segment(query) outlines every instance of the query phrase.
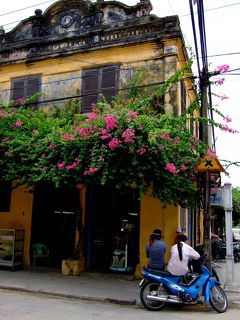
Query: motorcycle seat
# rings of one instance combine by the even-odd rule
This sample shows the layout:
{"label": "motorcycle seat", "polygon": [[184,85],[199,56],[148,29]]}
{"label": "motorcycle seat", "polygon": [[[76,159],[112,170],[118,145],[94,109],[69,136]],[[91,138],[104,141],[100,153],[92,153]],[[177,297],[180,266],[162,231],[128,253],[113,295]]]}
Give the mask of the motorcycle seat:
{"label": "motorcycle seat", "polygon": [[168,276],[175,277],[180,277],[178,276],[173,275],[168,271],[162,271],[150,268],[144,267],[146,268],[142,268],[149,273],[164,277],[165,276],[166,278],[166,276],[170,277]]}

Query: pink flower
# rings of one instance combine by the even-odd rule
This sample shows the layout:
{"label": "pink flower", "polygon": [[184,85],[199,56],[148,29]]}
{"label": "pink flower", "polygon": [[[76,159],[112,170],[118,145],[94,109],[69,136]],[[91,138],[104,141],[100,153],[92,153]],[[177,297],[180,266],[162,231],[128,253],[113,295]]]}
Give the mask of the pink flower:
{"label": "pink flower", "polygon": [[25,101],[25,99],[23,98],[19,98],[15,100],[15,103],[20,104],[24,103]]}
{"label": "pink flower", "polygon": [[144,152],[145,154],[147,150],[145,148],[141,148],[137,150],[136,153],[138,153],[140,155],[144,154]]}
{"label": "pink flower", "polygon": [[103,135],[102,134],[101,139],[104,140],[111,138],[111,134],[109,132],[108,134]]}
{"label": "pink flower", "polygon": [[225,95],[221,95],[223,96],[220,96],[221,100],[225,100],[230,98]]}
{"label": "pink flower", "polygon": [[181,171],[185,171],[189,168],[187,166],[183,165],[181,167]]}
{"label": "pink flower", "polygon": [[87,174],[93,173],[99,170],[97,169],[99,168],[91,167],[90,166],[89,170],[85,170],[84,173],[84,175],[89,175]]}
{"label": "pink flower", "polygon": [[229,70],[230,66],[226,64],[219,66],[217,66],[216,70],[222,72],[227,72]]}
{"label": "pink flower", "polygon": [[126,129],[122,134],[122,139],[123,137],[125,142],[133,143],[135,142],[133,138],[135,138],[135,130],[134,130],[130,128]]}
{"label": "pink flower", "polygon": [[110,148],[110,149],[114,149],[118,147],[121,143],[121,141],[119,139],[115,138],[113,138],[108,144]]}
{"label": "pink flower", "polygon": [[165,169],[169,171],[170,173],[175,174],[179,172],[179,170],[177,170],[175,165],[172,163],[168,163],[165,167]]}
{"label": "pink flower", "polygon": [[88,120],[91,121],[94,119],[98,119],[100,117],[95,113],[92,112],[88,114]]}
{"label": "pink flower", "polygon": [[81,135],[85,137],[89,134],[94,132],[93,131],[93,130],[89,128],[85,127],[87,128],[78,128],[77,130],[79,135]]}
{"label": "pink flower", "polygon": [[217,157],[216,156],[216,153],[214,152],[209,148],[207,151],[208,156],[212,157],[213,158]]}
{"label": "pink flower", "polygon": [[225,119],[227,123],[232,122],[232,119],[228,116],[227,116],[223,119]]}
{"label": "pink flower", "polygon": [[73,134],[65,133],[63,137],[63,140],[66,140],[73,141],[75,137],[75,134]]}
{"label": "pink flower", "polygon": [[51,149],[52,149],[56,148],[56,144],[52,143],[51,143],[48,148]]}
{"label": "pink flower", "polygon": [[41,156],[41,158],[46,158],[46,154],[44,152]]}
{"label": "pink flower", "polygon": [[22,127],[23,123],[22,121],[18,120],[15,122],[15,126],[18,127]]}
{"label": "pink flower", "polygon": [[64,168],[65,164],[64,160],[62,163],[58,164],[58,169],[60,169]]}
{"label": "pink flower", "polygon": [[170,136],[167,132],[166,134],[162,134],[161,137],[161,138],[165,139],[169,139],[170,137]]}
{"label": "pink flower", "polygon": [[174,142],[178,144],[180,142],[180,138],[178,136],[174,138]]}
{"label": "pink flower", "polygon": [[69,166],[68,165],[66,169],[69,170],[76,168],[80,161],[78,158],[77,160],[70,165]]}
{"label": "pink flower", "polygon": [[116,119],[114,114],[108,114],[104,119],[107,124],[107,129],[112,129],[117,127],[117,123],[118,123],[117,119]]}
{"label": "pink flower", "polygon": [[221,129],[226,132],[235,133],[239,132],[238,131],[229,127],[226,125],[221,124],[220,126],[220,130]]}
{"label": "pink flower", "polygon": [[216,80],[213,82],[217,85],[223,85],[225,80],[224,78],[220,78]]}

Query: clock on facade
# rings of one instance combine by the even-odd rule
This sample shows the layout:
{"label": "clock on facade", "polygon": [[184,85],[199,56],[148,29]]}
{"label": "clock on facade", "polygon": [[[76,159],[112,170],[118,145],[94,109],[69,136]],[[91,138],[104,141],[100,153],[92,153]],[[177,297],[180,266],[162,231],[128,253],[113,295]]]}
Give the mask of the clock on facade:
{"label": "clock on facade", "polygon": [[70,14],[66,14],[61,18],[60,23],[61,27],[66,28],[70,26],[73,22],[74,21],[74,17]]}

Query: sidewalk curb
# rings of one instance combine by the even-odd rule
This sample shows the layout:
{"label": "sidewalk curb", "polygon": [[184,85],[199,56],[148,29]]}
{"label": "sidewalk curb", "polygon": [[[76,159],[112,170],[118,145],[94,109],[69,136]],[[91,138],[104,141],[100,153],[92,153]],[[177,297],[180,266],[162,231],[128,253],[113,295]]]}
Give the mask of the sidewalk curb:
{"label": "sidewalk curb", "polygon": [[[87,301],[92,302],[101,302],[121,305],[136,306],[138,307],[143,305],[141,303],[138,299],[118,299],[106,297],[101,297],[82,295],[69,294],[55,291],[55,292],[46,291],[42,290],[37,290],[20,287],[0,285],[0,289],[5,290],[16,292],[22,292],[42,295],[59,298],[71,299]],[[238,301],[234,301],[234,299],[229,299],[229,296],[228,299],[229,309],[240,309],[240,300]],[[239,292],[233,292],[227,291],[226,294],[230,293],[234,294],[238,293],[239,295]],[[235,294],[233,298],[236,298]]]}
{"label": "sidewalk curb", "polygon": [[36,290],[11,286],[6,286],[0,285],[0,289],[18,292],[22,292],[35,294],[46,295],[54,297],[71,299],[80,300],[90,301],[101,302],[116,304],[121,305],[136,305],[137,303],[136,299],[130,299],[128,300],[103,297],[88,296],[84,296],[71,294],[67,294],[60,292],[52,292],[41,290]]}

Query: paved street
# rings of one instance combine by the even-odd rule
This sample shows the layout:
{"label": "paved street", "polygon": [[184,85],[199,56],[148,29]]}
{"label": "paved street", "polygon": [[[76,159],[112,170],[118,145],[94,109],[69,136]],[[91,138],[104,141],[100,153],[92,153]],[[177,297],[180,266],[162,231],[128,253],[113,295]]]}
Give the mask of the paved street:
{"label": "paved street", "polygon": [[73,299],[51,297],[42,295],[38,295],[26,293],[13,292],[5,290],[0,290],[0,318],[6,320],[38,320],[42,319],[53,320],[86,320],[113,320],[124,320],[144,320],[148,319],[155,320],[163,319],[166,320],[182,320],[199,319],[204,316],[204,320],[224,319],[239,320],[240,314],[240,309],[230,309],[225,313],[220,315],[210,308],[188,307],[175,308],[169,307],[163,311],[155,312],[146,311],[146,310],[139,306],[126,306],[96,302],[90,302]]}

